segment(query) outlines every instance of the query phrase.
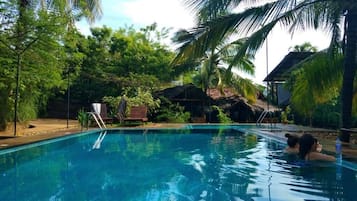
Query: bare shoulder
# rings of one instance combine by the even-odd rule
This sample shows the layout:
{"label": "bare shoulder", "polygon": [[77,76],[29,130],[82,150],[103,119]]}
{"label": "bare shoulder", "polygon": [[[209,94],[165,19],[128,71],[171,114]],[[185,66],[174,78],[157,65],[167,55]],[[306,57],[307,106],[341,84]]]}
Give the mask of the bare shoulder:
{"label": "bare shoulder", "polygon": [[287,147],[284,151],[285,153],[292,154],[298,154],[299,151],[298,150],[293,148]]}
{"label": "bare shoulder", "polygon": [[325,161],[329,161],[333,162],[336,161],[336,158],[333,156],[317,152],[311,152],[310,155],[310,160],[316,160]]}

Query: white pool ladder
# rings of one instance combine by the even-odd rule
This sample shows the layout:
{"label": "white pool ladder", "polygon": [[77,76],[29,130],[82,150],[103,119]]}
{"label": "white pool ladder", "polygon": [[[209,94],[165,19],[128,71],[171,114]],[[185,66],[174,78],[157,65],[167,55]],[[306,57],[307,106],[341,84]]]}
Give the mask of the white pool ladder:
{"label": "white pool ladder", "polygon": [[100,115],[94,112],[88,112],[94,119],[101,130],[104,129],[106,129],[107,128],[105,124]]}
{"label": "white pool ladder", "polygon": [[268,110],[264,110],[259,117],[256,123],[256,125],[261,125],[262,122],[266,116],[269,112]]}
{"label": "white pool ladder", "polygon": [[93,143],[92,149],[100,149],[102,141],[103,141],[107,133],[107,130],[103,130],[105,131],[101,131],[101,132],[94,144]]}

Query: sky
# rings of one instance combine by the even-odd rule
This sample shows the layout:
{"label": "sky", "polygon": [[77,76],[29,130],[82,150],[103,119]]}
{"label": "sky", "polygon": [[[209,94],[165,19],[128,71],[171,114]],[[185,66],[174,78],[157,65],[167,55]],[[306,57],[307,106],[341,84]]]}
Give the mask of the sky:
{"label": "sky", "polygon": [[[102,0],[102,6],[103,16],[92,25],[83,20],[77,24],[78,29],[84,34],[86,35],[90,34],[89,28],[106,26],[110,27],[114,30],[132,25],[137,28],[144,27],[153,23],[157,23],[158,27],[172,28],[171,34],[180,29],[188,29],[194,27],[194,15],[182,4],[183,0]],[[256,71],[254,76],[250,76],[239,72],[239,75],[251,79],[256,83],[265,85],[263,81],[267,74],[277,66],[282,59],[286,56],[293,46],[302,44],[305,42],[309,42],[319,50],[327,48],[329,43],[329,35],[320,31],[312,31],[312,30],[296,33],[292,36],[284,30],[277,26],[269,35],[267,41],[268,47],[267,49],[264,45],[257,53],[254,60]],[[167,43],[170,45],[168,40]]]}

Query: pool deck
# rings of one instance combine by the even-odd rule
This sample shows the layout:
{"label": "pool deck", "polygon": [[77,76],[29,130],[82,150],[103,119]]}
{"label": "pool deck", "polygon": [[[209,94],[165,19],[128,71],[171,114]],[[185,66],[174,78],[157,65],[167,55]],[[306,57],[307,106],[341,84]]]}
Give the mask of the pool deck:
{"label": "pool deck", "polygon": [[[56,138],[81,132],[81,129],[77,120],[69,120],[67,125],[67,120],[63,119],[37,119],[28,123],[33,126],[29,128],[22,128],[20,126],[17,130],[17,136],[14,136],[14,133],[12,129],[4,132],[0,132],[0,150],[45,140]],[[290,133],[300,135],[304,133],[311,133],[318,139],[323,146],[323,149],[329,152],[334,152],[335,142],[337,134],[338,134],[336,130],[323,129],[319,128],[314,128],[289,124],[279,124],[269,125],[268,123],[267,127],[260,129],[260,132],[266,135],[281,141],[285,141],[284,133]],[[351,139],[351,143],[343,143],[343,155],[353,161],[357,161],[357,146],[356,141],[357,137],[354,134]],[[147,128],[180,127],[184,125],[180,124],[159,124],[149,123],[142,126]],[[93,130],[98,128],[89,128]]]}
{"label": "pool deck", "polygon": [[[15,137],[12,126],[6,131],[0,131],[0,150],[28,144],[40,141],[56,138],[79,133],[83,131],[87,131],[87,129],[81,129],[79,125],[77,120],[69,120],[67,125],[67,119],[38,119],[27,123],[32,126],[24,128],[20,125],[17,126],[17,133]],[[145,127],[153,127],[151,128],[160,127],[179,127],[183,124],[146,124]],[[97,129],[99,128],[89,128],[89,130]],[[112,128],[109,124],[107,128]]]}
{"label": "pool deck", "polygon": [[67,128],[67,120],[57,119],[40,119],[28,122],[31,127],[24,128],[24,127],[20,125],[17,126],[17,132],[15,137],[14,134],[13,127],[12,127],[6,131],[0,131],[0,150],[13,147],[27,144],[31,143],[64,136],[73,134],[77,133],[81,131],[80,127],[78,125],[78,121],[74,120],[69,120]]}

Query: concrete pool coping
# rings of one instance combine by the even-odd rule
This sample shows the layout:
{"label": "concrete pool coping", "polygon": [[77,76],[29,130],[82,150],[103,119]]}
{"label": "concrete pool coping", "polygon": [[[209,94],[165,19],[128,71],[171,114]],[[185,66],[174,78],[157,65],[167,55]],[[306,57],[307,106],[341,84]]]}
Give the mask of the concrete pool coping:
{"label": "concrete pool coping", "polygon": [[[67,119],[39,119],[28,123],[33,126],[29,128],[22,129],[19,136],[13,136],[13,132],[11,130],[4,132],[0,132],[0,150],[46,140],[80,133],[81,129],[78,124],[78,120],[69,120],[67,129]],[[333,153],[335,148],[335,140],[338,133],[336,130],[318,128],[314,128],[289,124],[266,124],[257,128],[259,132],[283,142],[285,140],[285,133],[291,133],[301,135],[304,133],[310,133],[316,137],[320,141],[323,146],[323,149],[329,152]],[[357,162],[357,146],[354,141],[353,143],[347,143],[343,144],[343,154],[350,160]],[[188,124],[147,123],[149,124],[142,125],[134,128],[179,128]],[[249,125],[250,124],[233,124],[234,125]],[[196,124],[198,125],[208,125],[210,124]],[[99,129],[97,128],[90,128],[90,130],[95,129]],[[127,128],[125,127],[116,127],[119,128]],[[192,125],[197,125],[195,124],[189,124]]]}

